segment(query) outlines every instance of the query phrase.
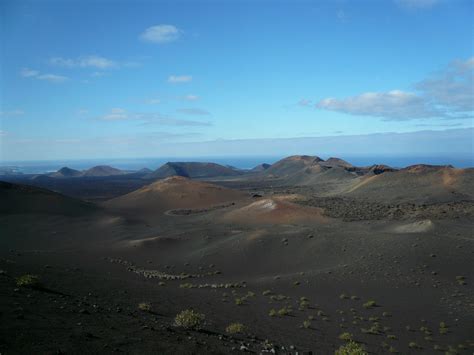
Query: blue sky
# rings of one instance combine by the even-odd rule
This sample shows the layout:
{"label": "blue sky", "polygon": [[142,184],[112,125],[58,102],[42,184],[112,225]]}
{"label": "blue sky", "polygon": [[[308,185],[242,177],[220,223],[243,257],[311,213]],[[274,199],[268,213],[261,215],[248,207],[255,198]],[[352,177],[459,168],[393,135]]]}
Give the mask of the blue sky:
{"label": "blue sky", "polygon": [[[290,139],[336,136],[346,146],[333,151],[370,153],[374,148],[353,136],[390,133],[397,140],[409,131],[433,137],[422,149],[426,155],[441,153],[436,141],[441,134],[451,139],[441,150],[446,154],[472,154],[474,46],[474,6],[472,1],[423,0],[345,1],[40,1],[5,0],[0,3],[1,26],[0,159],[5,160],[63,159],[112,157],[191,156],[205,153],[209,155],[267,154],[273,146],[269,141],[298,142]],[[409,154],[411,148],[397,144],[400,154]],[[463,136],[461,147],[452,132]],[[278,154],[285,154],[285,146],[280,144]],[[387,146],[381,150],[397,154]]]}

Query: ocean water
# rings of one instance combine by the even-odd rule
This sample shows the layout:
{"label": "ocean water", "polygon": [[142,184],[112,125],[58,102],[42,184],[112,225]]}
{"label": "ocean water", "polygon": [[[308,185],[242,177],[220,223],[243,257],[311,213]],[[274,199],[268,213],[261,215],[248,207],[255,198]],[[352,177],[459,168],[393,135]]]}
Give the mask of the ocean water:
{"label": "ocean water", "polygon": [[[168,161],[203,162],[212,162],[224,165],[230,165],[242,169],[250,169],[261,163],[267,163],[271,164],[285,157],[283,156],[266,156],[234,157],[173,157],[146,158],[98,159],[64,160],[24,161],[18,161],[0,162],[0,167],[15,167],[16,171],[26,174],[32,174],[45,173],[55,171],[65,166],[79,170],[87,169],[97,165],[109,165],[120,169],[134,171],[147,167],[153,171]],[[415,164],[452,165],[457,168],[474,167],[474,156],[468,156],[445,157],[435,156],[413,157],[387,156],[341,156],[339,157],[357,166],[367,166],[375,164],[383,164],[399,168]],[[326,159],[330,157],[322,156],[321,158]]]}

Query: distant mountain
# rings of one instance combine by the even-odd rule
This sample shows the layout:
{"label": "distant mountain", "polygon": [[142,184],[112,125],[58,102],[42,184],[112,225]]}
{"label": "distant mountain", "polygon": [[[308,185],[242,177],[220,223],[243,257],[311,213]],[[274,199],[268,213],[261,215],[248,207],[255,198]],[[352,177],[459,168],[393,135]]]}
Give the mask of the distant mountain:
{"label": "distant mountain", "polygon": [[263,163],[256,166],[250,170],[248,171],[253,173],[258,172],[262,172],[268,169],[271,165],[266,163]]}
{"label": "distant mountain", "polygon": [[299,155],[295,155],[283,159],[273,164],[265,170],[265,174],[269,175],[269,174],[277,176],[288,176],[301,171],[303,169],[314,166],[319,165],[318,163],[323,161],[322,159],[316,156]]}
{"label": "distant mountain", "polygon": [[161,179],[173,176],[179,176],[193,178],[207,178],[221,176],[234,176],[242,174],[242,172],[232,168],[213,163],[191,162],[168,162],[150,174],[145,175],[144,179]]}
{"label": "distant mountain", "polygon": [[147,168],[143,168],[139,170],[134,173],[147,174],[152,172],[152,170],[148,168]]}
{"label": "distant mountain", "polygon": [[332,157],[328,159],[322,162],[321,161],[321,165],[328,166],[332,167],[337,166],[345,168],[349,168],[353,167],[353,165],[343,159],[337,158]]}
{"label": "distant mountain", "polygon": [[7,214],[47,214],[70,215],[79,215],[91,212],[96,209],[94,205],[41,188],[32,186],[9,183],[0,181],[0,213]]}
{"label": "distant mountain", "polygon": [[99,165],[84,171],[82,176],[91,177],[101,177],[108,176],[123,175],[128,173],[126,172],[109,166],[103,165]]}
{"label": "distant mountain", "polygon": [[60,178],[62,177],[66,178],[71,177],[78,177],[83,175],[83,172],[78,170],[72,169],[67,167],[63,167],[56,172],[51,174],[47,174],[51,177],[56,177]]}
{"label": "distant mountain", "polygon": [[23,174],[18,167],[14,166],[3,166],[1,167],[0,168],[0,175],[21,175]]}

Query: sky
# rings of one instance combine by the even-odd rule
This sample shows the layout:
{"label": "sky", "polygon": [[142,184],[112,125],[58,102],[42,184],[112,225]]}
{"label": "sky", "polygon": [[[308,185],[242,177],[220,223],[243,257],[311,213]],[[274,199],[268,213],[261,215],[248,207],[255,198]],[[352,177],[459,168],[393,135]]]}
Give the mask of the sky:
{"label": "sky", "polygon": [[0,5],[0,161],[63,159],[178,156],[269,155],[303,154],[452,155],[473,156],[474,87],[474,1],[420,0],[246,1],[242,0],[186,1],[45,1],[3,0]]}

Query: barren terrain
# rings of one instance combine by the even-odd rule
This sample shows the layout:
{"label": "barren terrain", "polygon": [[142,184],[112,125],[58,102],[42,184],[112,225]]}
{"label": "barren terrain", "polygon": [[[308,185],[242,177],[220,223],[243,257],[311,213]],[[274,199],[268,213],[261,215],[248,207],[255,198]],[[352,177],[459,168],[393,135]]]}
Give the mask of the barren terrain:
{"label": "barren terrain", "polygon": [[[25,176],[0,186],[0,352],[29,354],[96,353],[225,354],[230,353],[331,354],[351,338],[372,354],[390,353],[413,354],[421,353],[472,354],[474,350],[474,234],[474,170],[420,165],[399,170],[380,167],[357,168],[339,159],[324,160],[298,155],[252,172],[203,177],[198,180],[176,176],[152,181],[124,174],[94,178],[89,177],[53,178],[28,180]],[[175,325],[175,316],[186,308],[204,314],[200,329],[186,329]],[[22,275],[37,275],[38,283],[34,285],[17,284]],[[242,323],[243,329],[236,334],[225,330],[231,323]],[[58,192],[30,186],[32,182]]]}

